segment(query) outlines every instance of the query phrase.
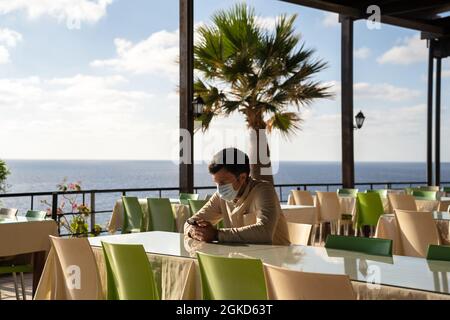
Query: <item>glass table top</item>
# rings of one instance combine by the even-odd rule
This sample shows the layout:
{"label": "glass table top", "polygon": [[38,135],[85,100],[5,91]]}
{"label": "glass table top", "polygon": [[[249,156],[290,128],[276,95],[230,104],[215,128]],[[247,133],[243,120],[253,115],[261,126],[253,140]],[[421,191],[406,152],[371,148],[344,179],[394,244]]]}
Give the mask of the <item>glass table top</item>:
{"label": "glass table top", "polygon": [[196,258],[197,251],[208,253],[215,255],[225,255],[235,254],[252,250],[264,250],[273,248],[278,246],[265,245],[235,244],[224,244],[200,242],[184,236],[185,235],[180,233],[162,232],[156,231],[154,232],[148,232],[94,237],[88,239],[91,245],[100,247],[102,241],[111,243],[130,244],[142,244],[146,252],[150,253],[189,258]]}
{"label": "glass table top", "polygon": [[262,251],[244,252],[235,256],[261,259],[265,263],[297,271],[337,274],[347,274],[351,280],[368,283],[370,285],[378,284],[424,291],[450,294],[450,262],[430,261],[420,258],[401,256],[381,257],[340,250],[332,250],[321,247],[291,246],[270,249]]}
{"label": "glass table top", "polygon": [[140,233],[97,237],[88,239],[92,246],[101,246],[101,241],[128,244],[142,244],[147,252],[156,254],[190,258],[195,258],[196,252],[200,252],[229,257],[243,257],[260,259],[266,263],[293,270],[333,274],[347,274],[354,281],[366,282],[370,285],[377,284],[448,294],[450,285],[450,262],[429,261],[425,259],[405,256],[380,257],[340,250],[332,250],[321,247],[301,246],[281,246],[242,244],[219,244],[198,242],[179,233],[157,232]]}

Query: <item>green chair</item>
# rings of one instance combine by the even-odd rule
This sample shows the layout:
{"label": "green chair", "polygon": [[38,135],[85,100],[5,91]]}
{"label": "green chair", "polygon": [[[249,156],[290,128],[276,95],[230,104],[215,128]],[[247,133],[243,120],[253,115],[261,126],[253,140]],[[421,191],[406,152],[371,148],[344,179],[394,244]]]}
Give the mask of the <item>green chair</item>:
{"label": "green chair", "polygon": [[[12,274],[13,276],[14,285],[15,289],[16,299],[19,300],[19,293],[16,274],[18,273],[20,274],[21,282],[21,288],[23,300],[26,300],[26,293],[25,289],[23,273],[29,273],[33,272],[33,268],[31,264],[26,264],[24,265],[13,265],[1,266],[0,264],[0,275],[8,274]],[[0,293],[0,301],[1,299],[1,291]]]}
{"label": "green chair", "polygon": [[147,198],[150,217],[150,222],[148,231],[159,231],[176,232],[176,225],[172,207],[169,198]]}
{"label": "green chair", "polygon": [[189,200],[197,200],[199,199],[199,195],[197,194],[184,193],[180,193],[179,195],[179,199],[181,204],[189,205],[188,199]]}
{"label": "green chair", "polygon": [[415,197],[421,198],[425,200],[436,200],[437,198],[437,192],[435,191],[414,190],[413,190],[412,195]]}
{"label": "green chair", "polygon": [[377,224],[380,216],[384,214],[384,210],[383,205],[381,198],[379,194],[374,192],[369,193],[358,193],[356,202],[357,208],[357,215],[356,228],[360,228],[364,226],[371,226],[371,235],[373,235],[373,229]]}
{"label": "green chair", "polygon": [[48,214],[44,211],[27,210],[25,217],[30,218],[45,219],[47,215]]}
{"label": "green chair", "polygon": [[126,244],[115,244],[102,242],[107,275],[107,300],[159,300],[159,293],[155,281],[153,271],[146,253],[142,245]]}
{"label": "green chair", "polygon": [[209,201],[205,200],[195,200],[189,199],[188,201],[190,209],[192,214],[195,214]]}
{"label": "green chair", "polygon": [[420,189],[411,187],[408,187],[404,188],[406,194],[408,195],[412,195],[414,191],[420,191],[418,190]]}
{"label": "green chair", "polygon": [[197,253],[202,284],[203,300],[267,300],[267,293],[263,265],[261,260],[240,258],[230,258],[210,255],[202,253]]}
{"label": "green chair", "polygon": [[337,235],[328,235],[327,240],[326,238],[325,248],[342,250],[358,252],[367,254],[371,255],[382,256],[392,256],[392,240],[386,239],[371,238],[357,237],[341,236]]}
{"label": "green chair", "polygon": [[442,191],[447,195],[450,193],[450,187],[443,187]]}
{"label": "green chair", "polygon": [[369,189],[371,190],[366,190],[366,193],[377,193],[379,194],[381,198],[387,198],[387,189]]}
{"label": "green chair", "polygon": [[356,197],[358,192],[358,189],[354,189],[345,188],[341,189],[338,189],[337,191],[338,195],[343,196],[347,196]]}
{"label": "green chair", "polygon": [[450,246],[436,245],[434,245],[430,244],[428,248],[426,260],[433,260],[446,261],[450,262]]}
{"label": "green chair", "polygon": [[137,197],[122,196],[122,200],[124,209],[124,218],[122,230],[122,234],[127,233],[142,232],[146,230],[145,224],[146,226],[145,217],[146,217]]}

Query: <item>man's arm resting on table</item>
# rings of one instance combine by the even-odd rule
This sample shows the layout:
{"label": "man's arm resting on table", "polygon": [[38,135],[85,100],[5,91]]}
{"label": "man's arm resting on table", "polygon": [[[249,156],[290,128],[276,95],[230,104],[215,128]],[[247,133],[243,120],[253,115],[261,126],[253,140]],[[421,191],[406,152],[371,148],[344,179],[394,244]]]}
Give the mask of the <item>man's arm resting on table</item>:
{"label": "man's arm resting on table", "polygon": [[[220,197],[216,192],[207,203],[193,216],[189,219],[196,221],[206,221],[212,224],[216,224],[222,219],[222,215],[220,205]],[[191,225],[186,222],[184,226],[184,234],[192,238],[194,233],[196,229],[201,227],[195,225]]]}
{"label": "man's arm resting on table", "polygon": [[255,224],[237,228],[230,228],[220,229],[218,233],[219,242],[263,243],[272,243],[274,233],[279,217],[280,204],[279,204],[278,199],[272,186],[268,184],[263,184],[257,188],[254,201],[256,208],[257,221]]}

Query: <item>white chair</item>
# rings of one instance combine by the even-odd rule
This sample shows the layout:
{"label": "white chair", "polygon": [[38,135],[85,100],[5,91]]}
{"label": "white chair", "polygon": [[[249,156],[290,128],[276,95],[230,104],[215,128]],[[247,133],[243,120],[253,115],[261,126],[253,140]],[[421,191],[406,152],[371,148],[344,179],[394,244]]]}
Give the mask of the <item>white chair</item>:
{"label": "white chair", "polygon": [[294,200],[295,205],[303,205],[314,206],[314,201],[313,197],[309,191],[297,190],[292,190],[291,193]]}
{"label": "white chair", "polygon": [[270,265],[264,264],[267,290],[269,299],[274,300],[356,300],[356,295],[354,291],[348,275],[338,275],[314,273],[303,272],[290,270]]}
{"label": "white chair", "polygon": [[[65,296],[72,300],[100,300],[104,299],[104,295],[101,283],[96,261],[89,242],[86,238],[61,238],[50,236],[51,241],[56,257],[56,263],[58,267],[57,273],[65,280],[64,283],[57,284],[57,289],[65,291]],[[56,291],[56,299],[58,299],[58,294]],[[57,274],[53,275],[58,278]]]}
{"label": "white chair", "polygon": [[296,245],[308,245],[311,233],[312,225],[308,224],[304,224],[291,222],[287,222],[289,237],[291,244]]}
{"label": "white chair", "polygon": [[12,208],[0,208],[0,217],[4,216],[2,217],[12,218],[16,217],[17,213],[18,213],[18,209]]}
{"label": "white chair", "polygon": [[398,194],[388,193],[388,199],[390,207],[393,210],[391,211],[400,210],[417,211],[417,206],[415,200],[415,199],[412,195],[402,194]]}
{"label": "white chair", "polygon": [[[319,226],[319,236],[320,242],[322,241],[323,227],[323,223],[328,222],[330,223],[331,234],[340,234],[340,225],[342,218],[341,209],[339,200],[338,196],[336,192],[316,192],[317,198],[317,203],[319,215],[318,214]],[[348,229],[346,229],[346,233],[348,234]]]}
{"label": "white chair", "polygon": [[407,256],[422,257],[426,257],[429,244],[440,245],[440,239],[437,227],[431,212],[424,212],[400,210],[395,210],[396,219],[398,224],[398,228],[400,233],[400,237],[403,249],[403,254]]}

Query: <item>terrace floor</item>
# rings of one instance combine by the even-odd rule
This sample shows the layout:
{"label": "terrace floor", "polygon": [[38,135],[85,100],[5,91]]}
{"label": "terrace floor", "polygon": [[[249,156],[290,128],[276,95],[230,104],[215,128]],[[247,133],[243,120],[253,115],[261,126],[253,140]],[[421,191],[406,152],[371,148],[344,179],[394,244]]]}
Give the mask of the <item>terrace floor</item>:
{"label": "terrace floor", "polygon": [[[9,276],[0,276],[0,295],[1,293],[0,300],[16,300],[16,295],[15,293],[13,277],[8,275]],[[27,301],[32,299],[32,274],[30,273],[24,275],[24,281]],[[19,290],[20,299],[22,300],[22,294],[20,281],[20,277],[21,276],[17,275],[17,279]]]}

